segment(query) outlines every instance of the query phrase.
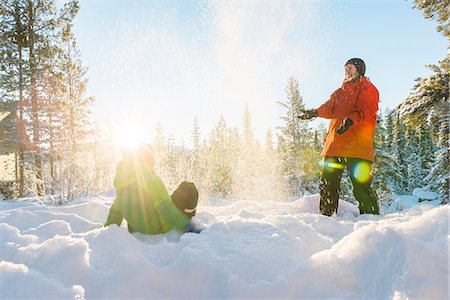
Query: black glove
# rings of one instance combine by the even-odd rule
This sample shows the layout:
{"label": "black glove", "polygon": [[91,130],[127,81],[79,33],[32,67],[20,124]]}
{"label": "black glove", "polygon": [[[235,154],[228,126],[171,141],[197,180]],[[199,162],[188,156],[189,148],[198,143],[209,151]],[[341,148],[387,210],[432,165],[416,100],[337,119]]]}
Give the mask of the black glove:
{"label": "black glove", "polygon": [[341,135],[345,133],[353,124],[353,121],[351,119],[347,118],[346,117],[340,126],[336,131],[335,133],[339,135]]}
{"label": "black glove", "polygon": [[308,110],[301,110],[297,116],[297,118],[304,120],[308,120],[314,118],[318,116],[317,111],[316,109],[312,109]]}
{"label": "black glove", "polygon": [[191,221],[189,221],[185,226],[183,230],[183,233],[194,233],[198,234],[203,230],[201,229]]}

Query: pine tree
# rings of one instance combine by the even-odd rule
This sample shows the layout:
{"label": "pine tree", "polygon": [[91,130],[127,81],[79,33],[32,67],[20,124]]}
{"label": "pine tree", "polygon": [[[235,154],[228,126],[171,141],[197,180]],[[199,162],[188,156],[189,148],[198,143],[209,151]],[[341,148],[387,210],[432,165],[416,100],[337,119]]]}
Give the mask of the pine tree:
{"label": "pine tree", "polygon": [[437,21],[439,25],[437,27],[437,31],[442,33],[448,39],[450,39],[450,24],[449,17],[450,13],[449,9],[450,5],[450,1],[446,0],[415,0],[414,8],[418,9],[423,11],[425,18],[429,19],[433,19]]}
{"label": "pine tree", "polygon": [[394,126],[393,117],[393,113],[387,110],[386,110],[385,114],[386,118],[385,125],[385,137],[382,142],[382,148],[389,153],[392,153],[393,149]]}
{"label": "pine tree", "polygon": [[399,171],[397,162],[394,156],[387,152],[382,149],[379,150],[381,151],[375,152],[375,160],[372,168],[372,172],[374,175],[373,183],[373,187],[377,192],[381,200],[391,200],[391,193],[394,192],[401,195],[406,187],[400,186],[405,178],[401,176],[403,176]]}
{"label": "pine tree", "polygon": [[420,178],[423,179],[430,169],[432,162],[434,154],[432,141],[430,133],[431,132],[430,127],[424,124],[419,127],[418,138],[419,156],[421,159],[421,169]]}
{"label": "pine tree", "polygon": [[324,133],[324,129],[315,129],[314,131],[313,144],[313,148],[318,152],[320,152],[323,142],[325,134]]}
{"label": "pine tree", "polygon": [[164,162],[166,161],[167,153],[167,148],[165,135],[160,123],[158,121],[155,129],[155,133],[153,141],[153,145],[155,153],[155,162],[156,160],[155,171],[162,177],[166,176],[165,175],[165,167]]}
{"label": "pine tree", "polygon": [[232,194],[233,179],[236,165],[236,158],[239,154],[239,148],[240,138],[237,130],[228,128],[225,120],[222,115],[219,121],[212,131],[207,152],[207,163],[208,167],[207,172],[207,190],[210,196],[214,198],[219,198],[223,199]]}
{"label": "pine tree", "polygon": [[155,134],[153,142],[155,152],[158,154],[160,152],[164,152],[162,151],[165,147],[165,137],[164,132],[161,126],[160,122],[157,122],[155,130]]}
{"label": "pine tree", "polygon": [[233,180],[233,195],[238,199],[257,200],[264,196],[260,193],[261,189],[262,181],[264,170],[261,164],[261,149],[259,143],[254,136],[252,126],[252,118],[248,106],[246,106],[244,111],[242,125],[243,123],[243,130],[242,139],[239,148],[239,156],[237,160],[236,171]]}
{"label": "pine tree", "polygon": [[205,190],[204,183],[205,179],[205,165],[204,150],[200,140],[201,134],[198,120],[195,116],[193,123],[193,127],[191,135],[192,139],[193,147],[191,155],[190,164],[190,169],[188,179],[189,180],[195,183],[200,192]]}
{"label": "pine tree", "polygon": [[384,118],[382,113],[380,112],[381,111],[377,112],[377,124],[375,129],[374,144],[375,149],[379,149],[382,148],[385,143],[387,137],[386,134],[386,130]]}
{"label": "pine tree", "polygon": [[[374,141],[375,149],[374,162],[372,166],[373,182],[372,186],[377,193],[381,201],[386,200],[391,200],[391,193],[398,189],[397,187],[397,183],[402,180],[402,175],[398,172],[399,168],[395,159],[390,151],[392,150],[392,146],[386,147],[388,142],[392,145],[392,132],[394,131],[393,126],[392,118],[391,114],[387,114],[385,122],[384,119],[380,114],[378,117],[378,123],[376,129]],[[386,133],[391,131],[391,136]]]}
{"label": "pine tree", "polygon": [[448,203],[449,199],[450,173],[450,166],[449,139],[450,135],[449,132],[449,128],[448,117],[441,125],[439,135],[438,150],[435,155],[435,160],[433,166],[425,180],[428,184],[428,187],[442,195],[442,203]]}
{"label": "pine tree", "polygon": [[439,142],[439,136],[440,124],[439,122],[441,118],[441,116],[435,112],[432,112],[429,118],[429,122],[430,132],[429,132],[431,139],[431,143],[433,147],[433,152],[437,151],[437,145]]}
{"label": "pine tree", "polygon": [[398,173],[397,180],[393,183],[394,187],[394,191],[398,194],[404,194],[407,188],[407,164],[405,150],[406,140],[405,142],[406,131],[406,127],[403,123],[399,114],[397,113],[393,115],[394,120],[393,121],[393,138],[392,155],[396,162],[395,167],[396,170],[394,172]]}
{"label": "pine tree", "polygon": [[273,139],[272,131],[269,128],[266,133],[264,147],[265,151],[268,155],[273,156],[275,153],[275,149]]}
{"label": "pine tree", "polygon": [[161,168],[165,168],[163,174],[164,174],[163,179],[166,185],[169,190],[174,190],[179,180],[179,169],[182,165],[182,157],[180,156],[180,152],[177,148],[175,144],[175,140],[172,134],[169,134],[166,144],[167,153],[165,157],[165,160],[161,161]]}
{"label": "pine tree", "polygon": [[61,178],[58,178],[56,168],[57,170],[57,162],[61,159],[63,141],[65,137],[63,131],[63,125],[62,114],[63,108],[62,103],[62,99],[64,99],[64,83],[61,73],[57,74],[48,72],[49,73],[42,82],[46,93],[41,95],[41,102],[43,109],[42,119],[46,125],[43,129],[42,136],[42,142],[48,144],[49,172],[48,179],[44,178],[47,183],[46,186],[46,190],[50,190],[51,195],[56,195]]}
{"label": "pine tree", "polygon": [[[48,34],[40,35],[36,35],[35,29],[42,26],[42,24],[47,15],[51,13],[50,11],[45,9],[45,6],[49,4],[45,2],[37,2],[29,0],[27,8],[26,7],[28,21],[27,26],[27,33],[29,38],[29,42],[28,46],[29,50],[28,57],[28,64],[30,76],[30,84],[29,88],[30,98],[30,115],[32,127],[32,140],[35,151],[35,164],[34,169],[36,176],[36,188],[38,195],[44,195],[45,191],[44,189],[42,169],[41,140],[41,123],[39,114],[40,112],[39,102],[37,90],[38,78],[42,70],[41,66],[38,63],[41,52],[40,51],[42,46],[50,43]],[[41,10],[42,14],[39,13]]]}
{"label": "pine tree", "polygon": [[281,106],[287,109],[286,115],[280,118],[286,123],[280,129],[279,149],[283,165],[282,172],[287,181],[292,196],[297,196],[304,191],[302,184],[305,176],[309,175],[308,163],[311,159],[307,153],[311,138],[306,121],[299,121],[298,116],[304,107],[303,101],[300,95],[298,82],[293,78],[289,78],[286,90],[287,94],[287,98],[285,102],[278,102]]}
{"label": "pine tree", "polygon": [[[46,126],[48,115],[46,109],[50,98],[48,86],[49,74],[55,74],[55,53],[59,52],[64,45],[60,38],[60,33],[63,28],[70,26],[79,9],[77,1],[69,1],[58,10],[55,0],[16,0],[16,1],[0,1],[0,15],[6,26],[2,28],[0,43],[0,52],[5,59],[2,63],[1,71],[13,76],[1,76],[2,85],[19,103],[17,126],[19,133],[20,147],[18,154],[20,195],[25,195],[25,190],[29,188],[41,195],[45,193],[43,171],[45,148],[48,141],[45,136],[51,134]],[[25,152],[32,150],[34,155],[34,160],[32,173],[24,167],[29,164]],[[29,175],[34,173],[35,179],[29,178],[25,179],[25,173]],[[27,140],[28,135],[31,141]],[[31,187],[26,182],[31,183]]]}
{"label": "pine tree", "polygon": [[24,111],[27,88],[28,71],[26,67],[26,50],[28,46],[28,37],[25,26],[24,1],[0,1],[0,22],[3,26],[0,26],[0,55],[2,59],[0,59],[0,93],[2,101],[18,101],[17,128],[19,132],[18,139],[16,142],[19,146],[17,158],[18,166],[19,196],[23,197],[25,193],[25,152],[28,147],[26,137]]}
{"label": "pine tree", "polygon": [[[448,174],[448,149],[438,146],[446,143],[442,141],[442,137],[446,136],[445,131],[448,131],[448,112],[450,108],[449,96],[450,76],[450,56],[447,54],[446,58],[439,62],[440,66],[433,65],[428,67],[435,73],[429,77],[417,79],[417,83],[408,97],[399,107],[399,111],[404,117],[407,123],[412,126],[428,126],[428,119],[431,127],[431,137],[437,142],[437,146],[430,146],[428,135],[425,128],[421,129],[421,134],[423,142],[421,152],[424,157],[423,163],[425,170],[430,169],[429,173],[425,179],[425,183],[432,189],[438,191],[444,195],[448,195],[448,179],[445,175],[441,176],[438,172],[445,172],[442,174]],[[431,152],[431,149],[435,150],[434,161],[430,163],[429,156],[426,154]],[[437,133],[438,124],[440,125],[439,133]]]}
{"label": "pine tree", "polygon": [[416,79],[417,83],[406,100],[399,105],[399,112],[405,119],[406,123],[414,125],[422,125],[427,121],[430,114],[436,114],[435,118],[437,118],[436,122],[440,124],[446,116],[450,108],[449,100],[450,70],[450,58],[448,55],[444,60],[440,61],[440,66],[432,65],[427,66],[435,73],[429,77]]}
{"label": "pine tree", "polygon": [[193,123],[193,127],[191,137],[192,137],[193,147],[193,163],[196,167],[199,163],[201,146],[200,139],[201,134],[199,126],[198,120],[195,116]]}
{"label": "pine tree", "polygon": [[62,130],[65,136],[64,140],[65,146],[64,150],[66,163],[65,175],[67,191],[66,198],[70,201],[76,196],[80,195],[81,191],[87,184],[83,175],[81,166],[83,165],[84,147],[89,140],[92,135],[90,121],[89,108],[93,101],[93,98],[85,96],[87,84],[86,74],[87,70],[83,67],[80,52],[77,47],[76,40],[71,30],[71,26],[69,23],[64,29],[62,35],[62,39],[65,45],[61,60],[62,64],[62,73],[65,86],[65,95],[61,103],[62,111]]}
{"label": "pine tree", "polygon": [[159,175],[165,184],[169,191],[173,191],[182,181],[191,180],[192,164],[191,157],[189,152],[184,145],[177,146],[174,136],[170,133],[167,138],[166,138],[159,122],[158,121],[156,128],[156,133],[153,142],[156,163],[155,168],[156,173]]}
{"label": "pine tree", "polygon": [[411,193],[413,189],[422,186],[422,181],[424,177],[423,162],[423,158],[420,154],[419,142],[419,138],[415,129],[410,126],[406,126],[406,135],[405,152],[404,162],[408,165],[406,170],[407,174],[407,190]]}
{"label": "pine tree", "polygon": [[386,134],[387,130],[385,126],[385,122],[382,113],[378,113],[377,118],[377,124],[375,132],[374,141],[374,162],[372,166],[373,181],[372,185],[373,189],[377,192],[381,200],[388,198],[385,196],[390,194],[390,191],[387,187],[386,183],[388,179],[386,173],[386,169],[384,163],[386,159],[385,150],[383,149],[387,138]]}
{"label": "pine tree", "polygon": [[166,146],[167,144],[167,159],[165,163],[166,171],[166,173],[171,180],[166,184],[170,185],[172,188],[175,183],[173,183],[173,178],[176,171],[176,160],[177,154],[175,142],[175,139],[172,133],[169,133],[169,137],[168,135]]}

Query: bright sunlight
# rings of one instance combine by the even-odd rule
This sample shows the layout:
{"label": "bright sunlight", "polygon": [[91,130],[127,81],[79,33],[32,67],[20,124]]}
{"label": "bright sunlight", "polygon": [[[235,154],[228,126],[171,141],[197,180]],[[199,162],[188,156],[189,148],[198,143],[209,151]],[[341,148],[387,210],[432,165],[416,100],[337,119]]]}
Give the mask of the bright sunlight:
{"label": "bright sunlight", "polygon": [[115,146],[122,148],[134,148],[140,143],[144,142],[146,135],[143,130],[143,126],[140,126],[137,124],[129,122],[124,123],[117,124],[117,125],[113,132],[114,142]]}

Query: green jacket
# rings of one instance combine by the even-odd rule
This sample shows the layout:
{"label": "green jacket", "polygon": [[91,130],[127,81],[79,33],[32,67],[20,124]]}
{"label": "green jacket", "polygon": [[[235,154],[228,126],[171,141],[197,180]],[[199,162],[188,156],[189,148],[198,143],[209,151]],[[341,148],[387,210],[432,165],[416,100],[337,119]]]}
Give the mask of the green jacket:
{"label": "green jacket", "polygon": [[117,196],[112,205],[105,226],[116,223],[119,227],[124,217],[127,220],[130,231],[140,232],[146,234],[158,234],[167,232],[175,228],[181,231],[189,221],[188,217],[174,205],[162,180],[154,173],[153,169],[145,166],[132,166],[134,164],[123,162],[118,163],[116,170],[116,176],[114,180],[114,186],[117,192]]}

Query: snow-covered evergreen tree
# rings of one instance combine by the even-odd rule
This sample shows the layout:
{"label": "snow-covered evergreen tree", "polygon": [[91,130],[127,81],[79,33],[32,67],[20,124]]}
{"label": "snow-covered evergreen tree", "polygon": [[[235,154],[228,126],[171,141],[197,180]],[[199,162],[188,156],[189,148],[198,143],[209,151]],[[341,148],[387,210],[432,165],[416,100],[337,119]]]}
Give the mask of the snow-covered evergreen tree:
{"label": "snow-covered evergreen tree", "polygon": [[167,153],[167,148],[165,135],[160,123],[158,121],[155,129],[155,133],[153,141],[153,146],[155,154],[156,165],[155,166],[155,170],[160,176],[164,176],[164,170],[163,163],[166,159]]}
{"label": "snow-covered evergreen tree", "polygon": [[311,144],[311,135],[308,126],[307,121],[299,120],[297,116],[299,115],[301,110],[305,109],[302,97],[300,96],[299,85],[297,81],[293,78],[289,78],[286,90],[287,98],[285,102],[279,102],[283,107],[287,109],[286,114],[281,118],[284,122],[283,126],[279,127],[280,131],[279,145],[278,150],[283,163],[282,173],[287,181],[291,195],[295,196],[304,192],[303,180],[302,177],[308,177],[313,168],[310,168],[311,160],[311,156],[308,150]]}
{"label": "snow-covered evergreen tree", "polygon": [[161,168],[164,168],[164,177],[163,179],[165,184],[169,191],[174,190],[178,182],[178,169],[182,161],[180,155],[179,157],[179,152],[175,144],[175,139],[172,134],[169,134],[166,143],[166,155],[164,160],[161,160]]}
{"label": "snow-covered evergreen tree", "polygon": [[[193,123],[193,127],[191,133],[192,142],[193,146],[192,151],[190,157],[190,168],[188,176],[188,180],[194,183],[197,187],[199,191],[205,191],[206,188],[204,183],[206,179],[205,175],[206,171],[206,167],[205,150],[201,141],[201,133],[199,123],[197,118],[195,116]],[[200,193],[200,196],[204,197],[204,193]]]}
{"label": "snow-covered evergreen tree", "polygon": [[263,170],[260,163],[261,157],[261,151],[259,143],[254,136],[252,126],[252,118],[248,106],[246,106],[243,116],[243,123],[242,121],[243,128],[242,139],[240,145],[239,156],[237,160],[236,168],[233,180],[233,193],[236,199],[240,199],[257,200],[260,196],[258,193],[258,183]]}
{"label": "snow-covered evergreen tree", "polygon": [[[423,142],[421,152],[423,156],[423,165],[431,170],[425,179],[425,183],[433,190],[443,193],[444,197],[448,198],[448,163],[449,159],[448,142],[448,132],[449,120],[448,114],[450,107],[449,97],[450,75],[450,58],[448,54],[445,59],[440,62],[440,66],[429,66],[434,74],[428,77],[417,79],[417,83],[409,96],[399,107],[399,111],[405,119],[408,125],[420,127],[427,126],[428,119],[431,127],[431,133],[426,133],[426,129],[422,127],[421,132]],[[434,146],[430,146],[430,141],[429,134],[435,141],[437,136],[438,143]],[[434,160],[430,164],[429,153],[433,150],[437,150],[434,154]],[[436,133],[436,129],[439,123],[439,133]]]}
{"label": "snow-covered evergreen tree", "polygon": [[440,128],[439,141],[438,145],[439,149],[435,155],[435,160],[432,168],[425,180],[428,184],[429,188],[438,192],[442,195],[443,203],[448,203],[449,199],[450,175],[450,168],[449,159],[450,155],[449,150],[449,125],[448,121],[442,123]]}
{"label": "snow-covered evergreen tree", "polygon": [[67,26],[64,31],[63,40],[66,46],[63,52],[62,63],[62,73],[65,84],[65,95],[64,99],[61,103],[61,123],[64,136],[62,142],[65,146],[63,149],[64,153],[62,156],[65,161],[65,186],[67,187],[65,196],[70,201],[84,192],[88,183],[84,174],[89,167],[84,162],[84,157],[90,154],[86,153],[86,144],[92,142],[92,129],[90,125],[90,120],[89,107],[93,102],[93,98],[85,96],[87,85],[87,79],[86,77],[87,69],[83,67],[81,59],[81,54],[77,46],[76,40],[70,26]]}
{"label": "snow-covered evergreen tree", "polygon": [[373,189],[378,192],[380,198],[382,199],[386,198],[385,195],[390,193],[386,183],[387,181],[387,176],[384,162],[386,157],[386,152],[383,148],[387,137],[386,134],[386,129],[384,119],[382,113],[378,113],[377,118],[378,125],[377,123],[374,139],[374,146],[375,150],[374,157],[374,162],[372,166],[373,185]]}
{"label": "snow-covered evergreen tree", "polygon": [[438,22],[437,31],[442,33],[448,39],[450,39],[450,18],[449,1],[447,0],[444,1],[440,0],[414,0],[414,8],[421,10],[426,18],[435,20]]}
{"label": "snow-covered evergreen tree", "polygon": [[449,103],[450,67],[450,58],[448,54],[446,58],[439,62],[441,66],[433,65],[427,66],[435,73],[429,77],[416,79],[417,83],[405,101],[399,105],[399,112],[408,124],[420,125],[426,124],[430,114],[435,114],[434,118],[437,119],[434,123],[442,123],[446,117],[450,108]]}
{"label": "snow-covered evergreen tree", "polygon": [[396,171],[399,175],[396,182],[393,183],[394,191],[398,194],[403,194],[406,192],[408,185],[408,176],[407,169],[408,167],[406,157],[407,159],[406,146],[406,125],[402,121],[400,115],[397,113],[393,115],[393,129],[392,154],[396,162],[395,169],[396,167]]}
{"label": "snow-covered evergreen tree", "polygon": [[389,153],[392,153],[393,149],[394,128],[394,126],[393,115],[391,111],[387,110],[385,113],[385,123],[384,121],[385,127],[385,132],[384,130],[385,136],[382,141],[381,147],[386,151]]}
{"label": "snow-covered evergreen tree", "polygon": [[430,169],[434,154],[434,147],[432,141],[430,131],[431,133],[430,127],[426,125],[421,125],[419,128],[418,144],[419,150],[419,155],[421,159],[421,179],[423,179]]}
{"label": "snow-covered evergreen tree", "polygon": [[429,127],[430,131],[429,132],[433,149],[432,148],[433,153],[439,149],[436,148],[439,141],[440,121],[441,117],[438,113],[434,112],[433,111],[430,115],[429,120]]}
{"label": "snow-covered evergreen tree", "polygon": [[413,189],[422,186],[425,171],[423,168],[423,157],[421,156],[420,149],[419,138],[415,129],[409,126],[406,126],[406,132],[405,155],[404,160],[407,165],[407,192],[412,193]]}
{"label": "snow-covered evergreen tree", "polygon": [[220,120],[213,130],[212,130],[207,151],[207,191],[210,196],[214,198],[225,198],[232,193],[233,178],[236,165],[236,158],[239,154],[239,145],[240,139],[237,130],[229,129],[223,116],[221,116]]}

